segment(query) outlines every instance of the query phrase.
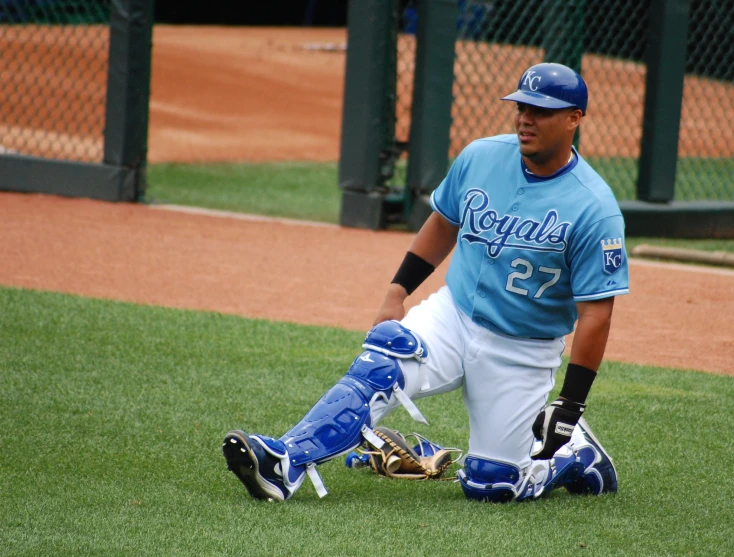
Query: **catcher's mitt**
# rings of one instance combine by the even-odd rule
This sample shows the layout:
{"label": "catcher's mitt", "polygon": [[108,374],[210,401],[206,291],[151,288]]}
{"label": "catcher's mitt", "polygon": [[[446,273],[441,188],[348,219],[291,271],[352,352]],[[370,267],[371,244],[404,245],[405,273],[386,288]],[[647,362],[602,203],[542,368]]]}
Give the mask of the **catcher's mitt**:
{"label": "catcher's mitt", "polygon": [[[380,475],[394,478],[411,479],[439,479],[452,463],[456,462],[462,456],[462,450],[454,448],[444,448],[434,443],[417,433],[402,434],[398,431],[383,427],[374,428],[374,434],[384,442],[383,446],[378,448],[368,441],[365,449],[359,449],[363,454],[369,456],[370,467]],[[415,446],[411,448],[407,438],[413,438],[416,442]]]}

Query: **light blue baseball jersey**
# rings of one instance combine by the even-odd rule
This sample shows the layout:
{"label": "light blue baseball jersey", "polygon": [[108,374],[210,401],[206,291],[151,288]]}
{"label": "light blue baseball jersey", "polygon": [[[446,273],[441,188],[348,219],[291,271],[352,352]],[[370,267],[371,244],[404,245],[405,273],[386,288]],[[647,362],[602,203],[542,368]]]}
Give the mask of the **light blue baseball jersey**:
{"label": "light blue baseball jersey", "polygon": [[457,243],[446,277],[447,284],[458,306],[477,323],[499,333],[526,338],[556,338],[572,332],[577,318],[576,302],[595,300],[628,293],[628,268],[624,245],[624,222],[618,205],[609,187],[575,150],[572,161],[552,177],[544,178],[533,176],[522,163],[517,136],[513,134],[476,140],[466,147],[452,165],[445,179],[431,195],[431,207],[459,229]]}

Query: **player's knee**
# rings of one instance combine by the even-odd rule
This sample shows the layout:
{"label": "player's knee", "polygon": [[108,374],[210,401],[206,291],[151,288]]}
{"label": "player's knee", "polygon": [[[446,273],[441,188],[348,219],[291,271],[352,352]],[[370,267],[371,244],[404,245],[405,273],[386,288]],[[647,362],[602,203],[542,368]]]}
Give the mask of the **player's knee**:
{"label": "player's knee", "polygon": [[516,466],[506,463],[469,455],[465,460],[463,469],[458,474],[462,489],[465,495],[469,499],[487,502],[503,503],[513,501],[517,495],[516,487],[520,480],[520,470]]}
{"label": "player's knee", "polygon": [[413,358],[424,363],[428,357],[428,352],[422,341],[418,335],[397,321],[392,320],[382,322],[374,326],[367,334],[362,348],[376,351],[388,356],[401,359]]}
{"label": "player's knee", "polygon": [[[350,384],[355,384],[355,380],[365,383],[373,390],[384,395],[389,394],[396,383],[400,388],[404,388],[404,377],[401,368],[395,358],[389,357],[372,350],[365,350],[355,359],[344,377],[340,382],[346,382]],[[368,392],[363,387],[360,391]]]}

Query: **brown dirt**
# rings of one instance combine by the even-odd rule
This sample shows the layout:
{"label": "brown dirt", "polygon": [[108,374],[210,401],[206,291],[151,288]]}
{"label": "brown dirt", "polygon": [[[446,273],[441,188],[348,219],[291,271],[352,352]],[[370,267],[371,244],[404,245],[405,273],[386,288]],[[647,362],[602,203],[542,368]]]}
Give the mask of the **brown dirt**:
{"label": "brown dirt", "polygon": [[[173,212],[142,205],[100,203],[88,200],[5,193],[0,195],[0,284],[172,307],[211,310],[251,317],[364,330],[369,328],[386,286],[413,235],[396,232],[378,232],[293,223]],[[150,134],[150,161],[283,160],[337,160],[339,144],[344,53],[305,50],[306,43],[344,43],[345,30],[169,28],[155,29]],[[734,337],[731,317],[734,313],[734,272],[632,262],[632,295],[619,298],[607,353],[608,360],[734,374]],[[443,283],[442,267],[410,298],[413,304]]]}
{"label": "brown dirt", "polygon": [[150,162],[171,161],[250,161],[297,160],[334,161],[338,159],[345,61],[345,52],[306,50],[309,44],[343,43],[346,39],[345,29],[210,28],[157,26],[154,31],[150,114],[149,157]]}

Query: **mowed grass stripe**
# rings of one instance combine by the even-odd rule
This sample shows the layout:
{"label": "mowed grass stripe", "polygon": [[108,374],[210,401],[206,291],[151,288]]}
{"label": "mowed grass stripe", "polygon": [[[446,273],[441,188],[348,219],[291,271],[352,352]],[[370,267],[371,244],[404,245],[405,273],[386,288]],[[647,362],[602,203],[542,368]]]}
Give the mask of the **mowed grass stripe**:
{"label": "mowed grass stripe", "polygon": [[[280,436],[343,374],[358,351],[364,335],[331,328],[298,326],[217,314],[138,306],[57,294],[0,288],[0,547],[3,555],[356,555],[372,553],[427,556],[441,550],[472,555],[732,555],[731,533],[734,480],[727,472],[732,453],[734,378],[692,372],[606,363],[589,399],[588,419],[615,460],[620,476],[620,493],[613,497],[574,497],[561,490],[540,501],[515,505],[484,505],[466,501],[454,482],[413,482],[382,479],[367,470],[348,470],[341,457],[319,468],[331,494],[321,501],[308,483],[285,505],[252,501],[224,465],[220,449],[223,435],[234,426]],[[468,430],[460,392],[418,401],[431,426],[416,425],[400,408],[383,423],[404,431],[418,431],[445,445],[467,447]]]}
{"label": "mowed grass stripe", "polygon": [[[333,224],[339,223],[341,191],[338,187],[337,163],[291,162],[287,163],[158,164],[149,166],[146,198],[149,203],[178,205],[252,214],[270,217],[304,220]],[[634,175],[627,172],[637,172],[635,159],[601,159],[590,162],[607,178],[618,199],[634,199]],[[688,240],[649,238],[626,238],[627,252],[640,243],[701,250],[734,252],[734,240]],[[710,160],[701,162],[702,166],[694,164],[690,158],[687,163],[681,160],[680,180],[687,176],[685,183],[692,183],[708,172],[718,178],[713,183],[726,183],[733,170],[731,161]],[[689,198],[679,196],[678,200],[707,199],[731,200],[732,196],[725,189],[717,188],[715,194],[705,195],[700,192]],[[404,182],[405,168],[401,161],[396,171]],[[684,192],[696,192],[695,186],[685,187]]]}

